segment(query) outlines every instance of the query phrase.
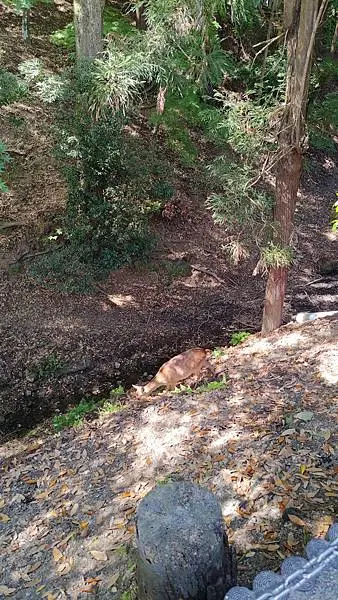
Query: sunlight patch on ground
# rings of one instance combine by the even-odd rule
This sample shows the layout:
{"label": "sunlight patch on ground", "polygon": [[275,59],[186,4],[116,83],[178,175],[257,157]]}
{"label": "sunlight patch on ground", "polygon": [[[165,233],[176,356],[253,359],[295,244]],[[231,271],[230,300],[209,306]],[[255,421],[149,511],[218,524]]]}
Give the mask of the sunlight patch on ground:
{"label": "sunlight patch on ground", "polygon": [[[338,348],[336,349],[329,350],[323,353],[318,357],[319,369],[319,373],[322,379],[329,384],[333,385],[338,384]],[[337,401],[338,404],[338,398]]]}
{"label": "sunlight patch on ground", "polygon": [[162,415],[158,413],[156,407],[153,406],[146,409],[143,413],[143,420],[146,424],[138,430],[137,439],[138,443],[142,445],[142,453],[148,455],[156,462],[167,457],[172,456],[174,448],[178,447],[184,440],[189,440],[190,430],[193,421],[193,417],[186,414],[182,415],[175,411],[171,411],[170,414],[166,413]]}
{"label": "sunlight patch on ground", "polygon": [[223,448],[227,443],[235,437],[239,437],[241,431],[238,426],[233,423],[229,423],[228,428],[227,426],[227,431],[219,436],[209,444],[209,450],[219,450]]}
{"label": "sunlight patch on ground", "polygon": [[108,295],[109,300],[115,305],[121,307],[121,308],[133,306],[134,307],[138,307],[138,304],[134,297],[131,295],[115,294],[117,295]]}

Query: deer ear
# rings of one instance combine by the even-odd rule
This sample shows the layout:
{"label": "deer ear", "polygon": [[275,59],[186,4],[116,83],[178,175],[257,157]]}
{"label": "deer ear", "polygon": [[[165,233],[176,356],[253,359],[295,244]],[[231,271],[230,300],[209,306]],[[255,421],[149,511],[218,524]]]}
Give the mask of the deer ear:
{"label": "deer ear", "polygon": [[134,389],[138,391],[142,391],[143,388],[144,387],[140,385],[136,385],[132,384],[132,386]]}

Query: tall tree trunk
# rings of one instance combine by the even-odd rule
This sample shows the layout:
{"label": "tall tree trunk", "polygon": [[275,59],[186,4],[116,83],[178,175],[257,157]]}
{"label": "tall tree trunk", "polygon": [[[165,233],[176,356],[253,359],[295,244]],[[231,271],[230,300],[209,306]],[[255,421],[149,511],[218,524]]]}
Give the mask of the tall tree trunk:
{"label": "tall tree trunk", "polygon": [[337,42],[338,36],[338,16],[336,13],[336,16],[337,20],[335,29],[334,34],[332,39],[330,51],[332,55],[334,55],[336,51]]}
{"label": "tall tree trunk", "polygon": [[103,50],[103,8],[104,2],[101,0],[74,0],[74,22],[76,42],[76,51],[78,59],[89,58],[93,58]]}
{"label": "tall tree trunk", "polygon": [[[288,64],[287,73],[285,106],[278,141],[280,158],[277,170],[274,216],[275,228],[275,244],[285,249],[290,245],[297,195],[302,169],[302,157],[308,89],[315,35],[327,7],[328,0],[284,0],[284,20],[287,37]],[[281,325],[288,272],[288,268],[275,266],[270,268],[267,282],[263,315],[262,332],[266,333],[277,328]]]}
{"label": "tall tree trunk", "polygon": [[146,30],[147,26],[147,24],[145,16],[145,8],[144,3],[140,3],[142,4],[138,4],[135,8],[135,16],[136,26],[138,30]]}
{"label": "tall tree trunk", "polygon": [[25,43],[29,42],[30,38],[29,25],[29,8],[23,8],[22,11],[22,34],[23,40]]}

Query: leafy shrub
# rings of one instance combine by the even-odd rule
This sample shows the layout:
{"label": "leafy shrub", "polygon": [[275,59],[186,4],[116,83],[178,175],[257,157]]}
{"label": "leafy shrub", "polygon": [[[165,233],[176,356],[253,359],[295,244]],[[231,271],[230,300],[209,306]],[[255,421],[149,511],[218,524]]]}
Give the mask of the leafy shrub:
{"label": "leafy shrub", "polygon": [[226,223],[227,226],[249,224],[253,225],[258,220],[262,220],[267,213],[272,210],[273,200],[266,193],[248,185],[251,179],[254,175],[254,171],[248,166],[232,162],[223,155],[215,160],[209,167],[209,173],[211,177],[211,183],[218,189],[210,195],[206,203],[207,207],[211,212],[216,223],[222,224]]}
{"label": "leafy shrub", "polygon": [[33,94],[34,94],[41,100],[49,104],[61,99],[63,95],[65,84],[65,80],[64,78],[46,71],[43,67],[42,62],[38,59],[29,59],[19,64],[18,69],[27,85]]}
{"label": "leafy shrub", "polygon": [[246,340],[250,335],[250,333],[245,331],[240,331],[242,332],[236,332],[232,334],[230,341],[230,345],[234,346],[238,345]]}
{"label": "leafy shrub", "polygon": [[63,248],[52,251],[36,258],[29,263],[27,267],[27,272],[39,283],[53,289],[57,289],[69,293],[89,293],[93,291],[97,282],[107,276],[109,271],[105,269],[99,264],[89,264],[83,258],[74,244],[68,244]]}
{"label": "leafy shrub", "polygon": [[338,95],[335,93],[328,93],[323,99],[313,102],[309,110],[309,119],[310,123],[319,125],[322,130],[331,131],[334,133],[338,133]]}
{"label": "leafy shrub", "polygon": [[333,154],[336,150],[336,145],[332,137],[321,131],[317,129],[310,129],[309,134],[309,140],[311,147],[318,150],[322,150],[326,151]]}
{"label": "leafy shrub", "polygon": [[0,69],[0,106],[7,105],[19,100],[25,96],[27,92],[27,89],[23,81],[22,81],[14,74],[1,68]]}
{"label": "leafy shrub", "polygon": [[65,229],[68,242],[77,258],[78,266],[91,265],[101,274],[129,263],[146,255],[152,247],[145,210],[138,189],[138,169],[142,168],[134,158],[137,150],[129,143],[129,139],[123,130],[124,119],[110,110],[102,111],[98,118],[93,118],[88,109],[88,96],[93,84],[92,73],[86,66],[71,72],[68,85],[64,90],[57,155],[62,162],[68,188]]}

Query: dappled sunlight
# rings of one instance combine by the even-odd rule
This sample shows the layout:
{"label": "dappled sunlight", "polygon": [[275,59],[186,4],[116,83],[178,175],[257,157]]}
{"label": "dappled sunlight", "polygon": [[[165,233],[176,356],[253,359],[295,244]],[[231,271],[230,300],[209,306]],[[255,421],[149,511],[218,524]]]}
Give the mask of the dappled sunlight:
{"label": "dappled sunlight", "polygon": [[[327,383],[331,385],[335,385],[338,384],[338,338],[337,340],[337,347],[327,351],[322,352],[318,357],[318,371],[321,378]],[[337,395],[336,408],[338,408],[338,397]],[[337,391],[338,394],[338,388]]]}
{"label": "dappled sunlight", "polygon": [[332,229],[328,229],[323,235],[328,241],[333,242],[337,242],[338,239],[338,235],[337,231],[333,231]]}
{"label": "dappled sunlight", "polygon": [[114,294],[108,294],[107,296],[111,303],[123,308],[131,306],[136,308],[140,305],[138,303],[132,295]]}

